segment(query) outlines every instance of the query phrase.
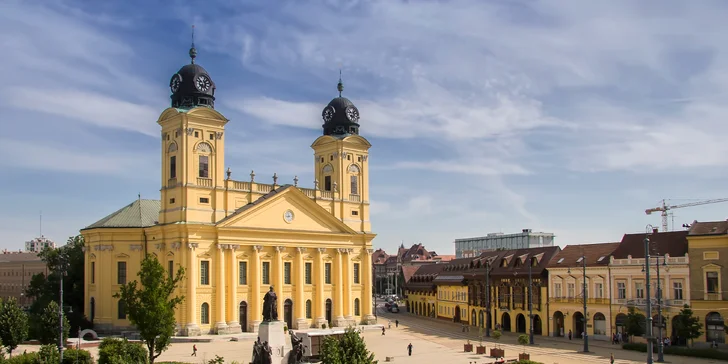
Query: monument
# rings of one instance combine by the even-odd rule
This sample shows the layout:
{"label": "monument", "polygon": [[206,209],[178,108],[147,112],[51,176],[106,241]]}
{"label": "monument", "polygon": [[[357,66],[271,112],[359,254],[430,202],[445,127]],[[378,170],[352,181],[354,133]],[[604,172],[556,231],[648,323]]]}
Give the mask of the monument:
{"label": "monument", "polygon": [[264,297],[263,308],[263,321],[259,326],[259,338],[254,344],[253,358],[252,363],[259,364],[282,363],[287,353],[285,348],[286,344],[286,337],[284,333],[284,323],[278,320],[277,303],[277,296],[272,285]]}

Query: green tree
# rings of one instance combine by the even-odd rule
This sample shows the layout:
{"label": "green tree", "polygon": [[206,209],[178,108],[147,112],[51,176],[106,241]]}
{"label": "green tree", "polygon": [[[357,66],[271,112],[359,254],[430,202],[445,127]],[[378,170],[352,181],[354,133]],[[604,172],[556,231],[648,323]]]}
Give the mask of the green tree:
{"label": "green tree", "polygon": [[[39,314],[31,314],[31,326],[38,334],[37,338],[41,344],[57,345],[59,341],[59,306],[55,301],[51,301],[45,309]],[[70,325],[64,311],[63,318],[63,338],[65,343],[69,335]]]}
{"label": "green tree", "polygon": [[12,351],[26,339],[28,334],[28,318],[26,313],[19,306],[15,298],[11,298],[4,300],[0,300],[0,338],[11,358],[12,356]]}
{"label": "green tree", "polygon": [[339,338],[328,336],[325,338],[320,350],[322,363],[325,364],[377,364],[373,354],[369,352],[363,339],[358,331],[350,327],[346,329],[344,335]]}
{"label": "green tree", "polygon": [[173,295],[177,286],[184,276],[184,270],[181,266],[174,277],[170,278],[167,272],[154,255],[147,255],[141,263],[141,268],[138,274],[140,282],[133,281],[121,286],[120,291],[114,297],[119,298],[125,302],[128,317],[131,323],[139,330],[141,338],[145,343],[149,352],[149,362],[152,363],[170,345],[170,338],[174,333],[175,323],[175,308],[184,301],[184,297]]}
{"label": "green tree", "polygon": [[692,309],[687,304],[683,306],[680,312],[675,318],[674,324],[677,335],[690,341],[691,345],[693,340],[702,336],[702,324],[698,318],[694,316]]}
{"label": "green tree", "polygon": [[[65,245],[56,249],[45,249],[37,255],[46,263],[49,275],[37,274],[32,277],[24,294],[35,301],[30,307],[30,313],[40,315],[51,301],[58,301],[59,297],[60,279],[58,272],[63,261],[67,262],[64,269],[63,283],[64,287],[63,302],[64,306],[71,307],[72,311],[67,314],[74,333],[80,329],[91,328],[92,324],[84,317],[84,275],[85,259],[83,249],[85,240],[79,235],[73,237],[69,237]],[[31,326],[30,338],[36,338],[43,333],[35,332],[35,328]]]}
{"label": "green tree", "polygon": [[641,336],[645,334],[646,316],[636,311],[634,307],[629,307],[627,316],[626,321],[626,333],[632,337],[637,336]]}

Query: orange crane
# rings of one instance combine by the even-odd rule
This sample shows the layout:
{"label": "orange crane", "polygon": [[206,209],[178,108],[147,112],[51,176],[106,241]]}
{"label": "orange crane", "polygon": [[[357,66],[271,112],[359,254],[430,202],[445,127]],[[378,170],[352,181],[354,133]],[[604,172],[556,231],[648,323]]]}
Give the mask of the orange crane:
{"label": "orange crane", "polygon": [[646,214],[650,215],[654,212],[661,212],[662,222],[662,228],[663,232],[668,232],[668,210],[671,210],[680,208],[696,206],[715,203],[728,202],[728,198],[722,198],[720,199],[714,199],[699,201],[676,205],[668,205],[667,200],[663,199],[661,206],[656,207],[644,210]]}

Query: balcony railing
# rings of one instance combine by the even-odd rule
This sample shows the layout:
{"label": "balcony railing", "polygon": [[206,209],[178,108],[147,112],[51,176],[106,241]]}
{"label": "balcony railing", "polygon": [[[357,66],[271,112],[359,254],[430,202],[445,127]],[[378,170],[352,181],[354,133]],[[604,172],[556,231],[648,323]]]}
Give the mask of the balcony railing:
{"label": "balcony railing", "polygon": [[212,187],[212,179],[208,178],[199,178],[198,176],[197,180],[197,184],[198,186],[207,187]]}
{"label": "balcony railing", "polygon": [[705,293],[705,300],[718,301],[722,300],[721,294],[719,293]]}
{"label": "balcony railing", "polygon": [[360,195],[356,194],[350,194],[349,197],[349,201],[358,202],[362,201]]}
{"label": "balcony railing", "polygon": [[327,199],[332,199],[333,197],[333,192],[331,191],[321,191],[321,197]]}

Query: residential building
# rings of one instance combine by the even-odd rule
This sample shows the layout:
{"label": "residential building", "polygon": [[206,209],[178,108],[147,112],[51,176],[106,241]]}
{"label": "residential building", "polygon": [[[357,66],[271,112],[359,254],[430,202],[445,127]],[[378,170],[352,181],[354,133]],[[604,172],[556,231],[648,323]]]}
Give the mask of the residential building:
{"label": "residential building", "polygon": [[[406,311],[416,315],[436,318],[437,297],[436,296],[437,290],[433,281],[447,264],[428,264],[417,266],[417,269],[408,281],[404,291],[405,293],[405,303]],[[409,269],[416,266],[408,266],[405,270]]]}
{"label": "residential building", "polygon": [[690,283],[680,287],[690,288],[693,293],[691,299],[691,306],[694,312],[702,321],[704,334],[703,339],[708,342],[725,343],[725,321],[728,316],[728,297],[723,286],[728,280],[728,267],[726,263],[728,256],[728,221],[699,222],[695,221],[691,224],[687,238],[690,261]]}
{"label": "residential building", "polygon": [[[688,253],[688,231],[658,232],[656,228],[652,233],[625,234],[618,246],[614,251],[609,265],[611,274],[610,282],[612,302],[612,314],[614,318],[614,331],[620,333],[625,332],[628,309],[633,306],[638,312],[645,314],[647,298],[652,300],[653,326],[655,336],[660,336],[660,326],[663,330],[662,337],[670,336],[675,343],[676,335],[673,320],[685,304],[691,304],[690,273],[690,260]],[[645,267],[645,239],[649,235],[650,265],[650,291],[647,295]],[[657,296],[661,290],[661,307],[657,306]],[[662,324],[657,317],[662,312]]]}
{"label": "residential building", "polygon": [[534,232],[530,229],[523,229],[521,233],[510,234],[496,233],[490,233],[482,237],[466,238],[456,239],[454,242],[455,246],[456,258],[473,257],[477,257],[482,253],[488,251],[502,249],[508,250],[554,246],[554,233]]}
{"label": "residential building", "polygon": [[387,279],[387,269],[386,262],[389,256],[383,249],[377,249],[372,255],[372,259],[374,290],[376,294],[385,294],[386,285]]}
{"label": "residential building", "polygon": [[[552,258],[548,265],[548,309],[551,326],[548,335],[558,337],[566,336],[570,330],[573,338],[582,338],[585,331],[589,337],[599,340],[609,340],[612,333],[612,317],[610,296],[609,265],[611,254],[618,247],[620,243],[601,243],[599,244],[568,245]],[[584,297],[584,284],[586,280],[587,319],[585,328]]]}
{"label": "residential building", "polygon": [[47,248],[56,249],[56,243],[42,235],[41,236],[33,239],[29,241],[25,242],[25,252],[40,253],[43,249]]}
{"label": "residential building", "polygon": [[0,254],[0,298],[15,298],[20,305],[28,308],[33,301],[25,297],[24,293],[32,278],[36,274],[41,274],[48,275],[48,271],[46,263],[35,253],[21,252],[10,252],[6,250]]}
{"label": "residential building", "polygon": [[136,200],[81,230],[86,242],[85,298],[89,304],[85,313],[99,331],[121,331],[131,326],[123,302],[113,297],[124,283],[136,278],[143,258],[150,254],[158,258],[171,275],[180,267],[186,268],[185,278],[175,293],[186,298],[176,312],[177,334],[192,336],[210,333],[223,334],[257,330],[262,318],[262,301],[270,286],[276,290],[279,316],[289,328],[304,329],[325,324],[336,327],[372,323],[372,241],[375,236],[370,225],[368,141],[359,134],[359,111],[349,99],[341,96],[343,84],[338,82],[338,95],[323,108],[323,134],[313,142],[315,182],[313,188],[301,188],[296,177],[291,185],[280,185],[277,174],[272,175],[272,184],[262,183],[253,172],[242,180],[232,180],[232,171],[225,163],[225,125],[230,121],[214,108],[214,102],[225,95],[215,93],[215,85],[208,72],[195,61],[197,53],[194,48],[189,52],[193,62],[182,67],[170,80],[171,106],[162,112],[157,122],[160,127],[160,200]]}

